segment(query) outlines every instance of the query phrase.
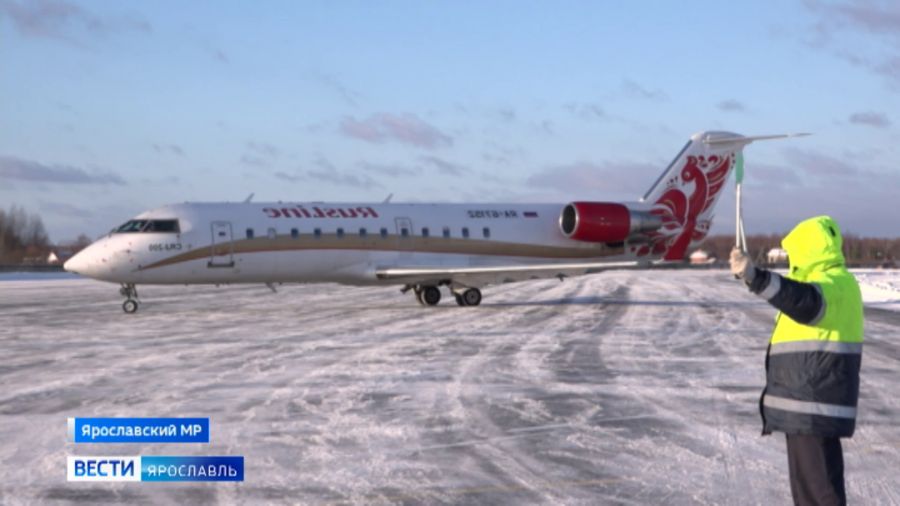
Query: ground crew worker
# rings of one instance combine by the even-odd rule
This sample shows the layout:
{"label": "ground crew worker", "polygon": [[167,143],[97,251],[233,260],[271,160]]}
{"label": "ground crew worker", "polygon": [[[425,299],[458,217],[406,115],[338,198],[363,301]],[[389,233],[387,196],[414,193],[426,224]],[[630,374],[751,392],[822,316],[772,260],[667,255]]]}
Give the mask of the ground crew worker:
{"label": "ground crew worker", "polygon": [[781,242],[789,258],[790,273],[785,277],[773,272],[755,267],[749,257],[737,248],[731,252],[731,271],[744,281],[752,292],[762,297],[779,310],[766,357],[767,382],[760,401],[764,436],[776,431],[786,433],[791,489],[795,505],[846,504],[841,437],[851,437],[855,429],[863,337],[863,307],[858,283],[845,267],[840,229],[829,216],[821,216],[802,221]]}

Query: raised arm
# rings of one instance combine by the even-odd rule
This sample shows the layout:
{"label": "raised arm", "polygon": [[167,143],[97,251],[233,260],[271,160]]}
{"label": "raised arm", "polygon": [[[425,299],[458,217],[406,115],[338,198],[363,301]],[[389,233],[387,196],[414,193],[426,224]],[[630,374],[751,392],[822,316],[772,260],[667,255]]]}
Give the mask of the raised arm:
{"label": "raised arm", "polygon": [[825,299],[818,285],[790,280],[776,273],[763,269],[754,266],[747,255],[736,248],[731,254],[731,267],[734,274],[745,281],[750,290],[764,299],[795,321],[802,324],[813,325],[819,322],[825,314]]}

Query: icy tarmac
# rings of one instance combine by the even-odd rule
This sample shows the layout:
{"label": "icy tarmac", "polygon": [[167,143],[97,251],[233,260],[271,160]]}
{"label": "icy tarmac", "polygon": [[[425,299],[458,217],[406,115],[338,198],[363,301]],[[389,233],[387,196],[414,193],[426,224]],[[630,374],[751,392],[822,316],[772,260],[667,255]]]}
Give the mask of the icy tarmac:
{"label": "icy tarmac", "polygon": [[[487,288],[481,308],[460,308],[447,297],[438,308],[422,308],[395,288],[353,288],[330,285],[282,286],[276,295],[263,286],[205,287],[139,287],[143,303],[138,314],[124,315],[116,285],[77,279],[0,281],[0,503],[108,504],[113,503],[336,504],[789,504],[790,498],[783,436],[761,437],[757,401],[764,379],[764,355],[775,312],[722,271],[620,271],[560,281],[538,281]],[[860,411],[856,436],[844,442],[848,491],[852,504],[900,504],[900,313],[870,307],[867,314]],[[66,483],[66,455],[138,455],[245,455],[246,481],[238,484]],[[76,445],[66,442],[67,416],[194,416],[211,418],[210,445]]]}

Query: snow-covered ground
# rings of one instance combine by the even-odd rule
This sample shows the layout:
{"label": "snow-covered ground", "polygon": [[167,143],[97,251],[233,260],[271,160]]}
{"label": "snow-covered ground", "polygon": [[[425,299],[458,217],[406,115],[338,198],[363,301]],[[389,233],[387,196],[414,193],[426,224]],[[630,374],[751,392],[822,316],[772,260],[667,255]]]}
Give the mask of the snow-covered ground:
{"label": "snow-covered ground", "polygon": [[[750,294],[725,271],[621,271],[560,281],[539,281],[488,288],[481,308],[460,308],[446,300],[437,308],[421,308],[395,288],[350,288],[331,285],[283,286],[276,295],[263,286],[213,287],[141,287],[141,312],[125,316],[115,285],[85,280],[0,281],[0,503],[196,503],[526,504],[789,504],[783,437],[761,437],[757,401],[764,378],[762,362],[775,311]],[[896,473],[900,458],[900,313],[881,309],[881,298],[868,308],[858,433],[844,444],[850,502],[857,504],[900,504]],[[65,482],[66,455],[244,454],[247,481],[236,484],[90,484]],[[76,445],[65,442],[67,416],[209,416],[212,436],[210,445]],[[900,276],[861,272],[863,283],[896,291]]]}
{"label": "snow-covered ground", "polygon": [[854,272],[858,279],[864,300],[869,307],[875,307],[900,311],[900,270],[859,269]]}

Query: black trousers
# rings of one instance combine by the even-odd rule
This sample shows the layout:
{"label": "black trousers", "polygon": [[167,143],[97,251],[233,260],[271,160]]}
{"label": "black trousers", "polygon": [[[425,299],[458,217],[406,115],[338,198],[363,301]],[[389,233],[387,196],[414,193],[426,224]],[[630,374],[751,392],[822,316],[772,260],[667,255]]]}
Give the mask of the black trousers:
{"label": "black trousers", "polygon": [[846,505],[846,498],[843,474],[844,470],[842,448],[840,439],[836,437],[823,437],[807,435],[786,434],[787,451],[790,475],[791,491],[795,505]]}

